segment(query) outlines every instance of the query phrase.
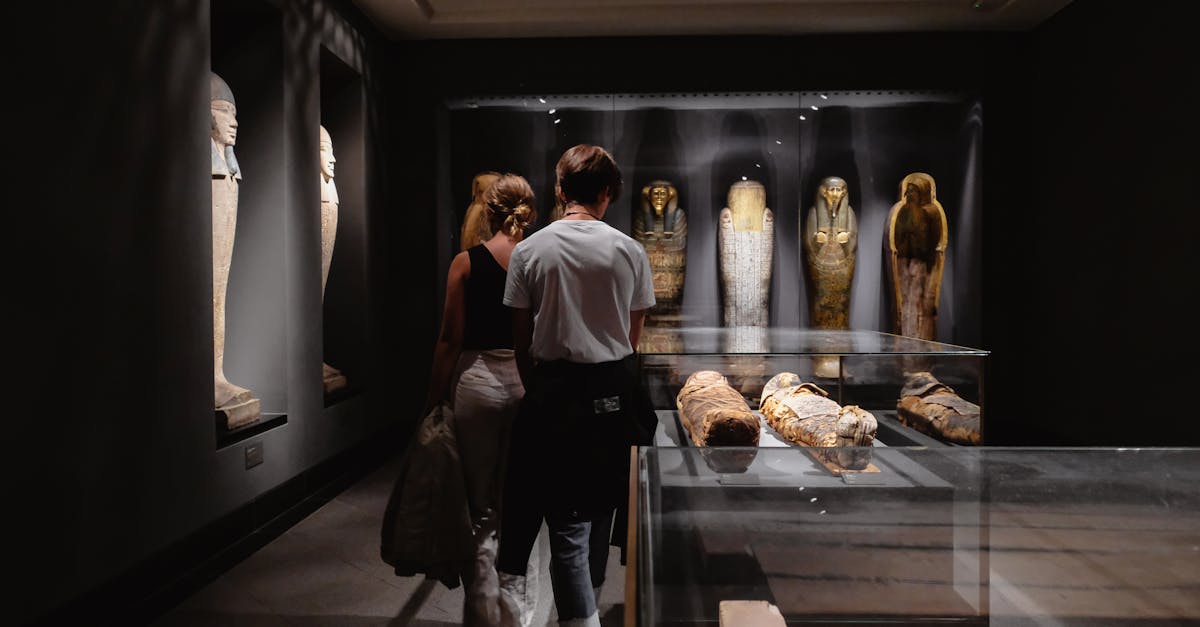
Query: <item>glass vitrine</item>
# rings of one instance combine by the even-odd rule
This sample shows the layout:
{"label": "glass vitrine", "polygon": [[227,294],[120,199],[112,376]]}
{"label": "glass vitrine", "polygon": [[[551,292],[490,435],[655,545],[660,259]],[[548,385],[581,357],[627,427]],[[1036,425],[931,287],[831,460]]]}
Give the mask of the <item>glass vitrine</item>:
{"label": "glass vitrine", "polygon": [[[919,391],[921,382],[935,380],[949,387],[962,401],[977,406],[980,418],[980,443],[985,442],[984,385],[988,351],[867,330],[847,331],[753,327],[648,327],[643,333],[639,349],[643,376],[653,402],[667,428],[675,424],[676,398],[687,377],[700,370],[713,370],[724,374],[730,385],[741,392],[751,410],[758,410],[765,383],[780,373],[792,372],[802,381],[814,383],[841,405],[856,405],[872,413],[879,423],[879,443],[883,445],[919,445],[954,444],[951,439],[905,426],[898,415],[907,392]],[[763,422],[764,443],[786,441]],[[686,445],[687,437],[677,439],[677,443]]]}
{"label": "glass vitrine", "polygon": [[628,616],[641,626],[718,624],[723,601],[765,601],[777,607],[786,624],[845,623],[1036,625],[1195,624],[1200,614],[1200,449],[1009,449],[978,447],[888,447],[872,449],[874,472],[831,474],[804,448],[758,449],[749,473],[735,477],[711,470],[711,457],[743,455],[738,449],[647,447],[636,453],[630,533],[633,559],[627,574]]}

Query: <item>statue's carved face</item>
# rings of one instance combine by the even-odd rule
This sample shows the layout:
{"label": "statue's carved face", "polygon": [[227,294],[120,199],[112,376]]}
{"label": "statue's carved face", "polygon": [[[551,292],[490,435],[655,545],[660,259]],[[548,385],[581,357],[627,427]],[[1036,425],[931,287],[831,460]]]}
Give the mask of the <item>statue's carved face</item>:
{"label": "statue's carved face", "polygon": [[331,179],[335,177],[335,169],[336,159],[333,152],[332,144],[327,142],[320,142],[320,165],[322,173],[326,178]]}
{"label": "statue's carved face", "polygon": [[664,186],[655,186],[650,189],[649,194],[650,203],[658,213],[661,213],[669,201],[670,197],[670,191],[668,187]]}
{"label": "statue's carved face", "polygon": [[846,187],[844,183],[840,182],[830,182],[825,186],[822,193],[829,207],[834,208],[839,206],[846,193]]}
{"label": "statue's carved face", "polygon": [[236,107],[231,103],[225,100],[213,100],[211,104],[212,126],[212,137],[218,144],[232,146],[236,144],[237,131],[238,125],[236,119]]}

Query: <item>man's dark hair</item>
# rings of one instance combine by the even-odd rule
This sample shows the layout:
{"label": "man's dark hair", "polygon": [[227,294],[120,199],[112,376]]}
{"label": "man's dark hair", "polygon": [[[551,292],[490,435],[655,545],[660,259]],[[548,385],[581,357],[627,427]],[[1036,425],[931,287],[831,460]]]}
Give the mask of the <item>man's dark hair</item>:
{"label": "man's dark hair", "polygon": [[607,189],[610,202],[615,202],[620,193],[622,186],[621,174],[611,154],[602,147],[580,143],[566,151],[557,163],[556,172],[559,188],[568,203],[573,201],[581,204],[590,205],[596,202],[600,193]]}

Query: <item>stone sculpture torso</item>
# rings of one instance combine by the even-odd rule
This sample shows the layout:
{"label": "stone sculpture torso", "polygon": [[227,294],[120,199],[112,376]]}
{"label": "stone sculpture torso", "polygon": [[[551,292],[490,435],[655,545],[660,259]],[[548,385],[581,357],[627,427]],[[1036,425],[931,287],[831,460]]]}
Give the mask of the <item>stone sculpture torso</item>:
{"label": "stone sculpture torso", "polygon": [[236,229],[239,189],[242,174],[233,151],[237,134],[236,107],[233,95],[227,84],[214,73],[210,73],[212,127],[211,136],[212,183],[211,192],[213,262],[214,393],[215,408],[229,430],[259,421],[261,415],[260,402],[251,391],[230,382],[224,372],[227,291]]}
{"label": "stone sculpture torso", "polygon": [[670,182],[659,180],[651,183],[643,189],[640,210],[634,213],[632,230],[634,237],[646,250],[652,272],[656,303],[649,313],[653,316],[677,314],[680,308],[686,269],[687,220],[684,211],[678,207],[678,191]]}
{"label": "stone sculpture torso", "polygon": [[731,186],[728,196],[728,206],[721,211],[719,219],[719,250],[723,307],[723,325],[728,326],[767,326],[769,322],[769,294],[773,249],[773,213],[766,207],[765,188],[758,181],[742,181]]}
{"label": "stone sculpture torso", "polygon": [[[321,182],[321,229],[322,301],[323,301],[336,240],[339,208],[339,200],[335,180],[335,169],[336,159],[333,152],[332,139],[325,127],[320,125],[319,130]],[[345,387],[347,383],[346,377],[337,369],[323,361],[323,387],[326,395]]]}
{"label": "stone sculpture torso", "polygon": [[885,232],[885,258],[888,268],[889,295],[892,330],[897,334],[929,340],[937,340],[937,317],[941,284],[948,238],[947,220],[944,210],[936,197],[936,183],[932,177],[923,173],[912,173],[901,182],[901,198],[890,211]]}

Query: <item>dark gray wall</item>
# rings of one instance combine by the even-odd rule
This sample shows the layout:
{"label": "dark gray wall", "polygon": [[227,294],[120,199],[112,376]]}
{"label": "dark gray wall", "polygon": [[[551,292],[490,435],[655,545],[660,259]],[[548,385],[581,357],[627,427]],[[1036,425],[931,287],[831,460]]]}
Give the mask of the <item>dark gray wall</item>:
{"label": "dark gray wall", "polygon": [[[392,316],[387,299],[360,294],[368,373],[394,380],[395,411],[387,411],[383,400],[366,394],[328,415],[323,405],[318,164],[319,50],[325,45],[363,76],[366,220],[387,203],[388,185],[373,172],[386,169],[394,134],[379,118],[387,96],[374,74],[388,46],[354,10],[334,1],[284,0],[278,2],[165,0],[158,2],[75,3],[68,17],[48,9],[23,21],[40,45],[28,53],[36,68],[24,85],[16,139],[40,165],[25,178],[21,233],[32,278],[13,307],[26,315],[17,359],[30,372],[20,396],[30,400],[8,441],[5,497],[17,528],[14,558],[16,623],[23,623],[88,593],[344,451],[379,436],[417,411],[421,394],[378,364],[398,343],[375,324]],[[230,296],[230,370],[264,390],[264,409],[286,405],[288,423],[251,439],[264,446],[264,464],[246,471],[242,444],[217,450],[212,409],[211,250],[209,161],[210,9],[256,12],[274,26],[239,33],[227,28],[223,37],[245,42],[241,66],[233,49],[214,50],[214,59],[249,87],[235,94],[258,128],[243,131],[263,149],[238,149],[245,180]],[[387,282],[395,259],[380,246],[364,244],[365,293]]]}
{"label": "dark gray wall", "polygon": [[1111,0],[1079,0],[1034,31],[1008,98],[1013,103],[1006,173],[987,177],[987,185],[1008,188],[1004,198],[988,206],[989,227],[1005,238],[986,252],[994,282],[988,285],[989,315],[1004,317],[992,325],[994,405],[989,406],[1004,441],[1029,444],[1200,445],[1198,422],[1188,414],[1197,375],[1194,303],[1198,284],[1192,248],[1200,223],[1193,205],[1197,99],[1194,84],[1195,37],[1179,3],[1153,2],[1132,6]]}

